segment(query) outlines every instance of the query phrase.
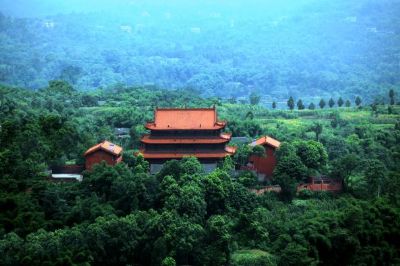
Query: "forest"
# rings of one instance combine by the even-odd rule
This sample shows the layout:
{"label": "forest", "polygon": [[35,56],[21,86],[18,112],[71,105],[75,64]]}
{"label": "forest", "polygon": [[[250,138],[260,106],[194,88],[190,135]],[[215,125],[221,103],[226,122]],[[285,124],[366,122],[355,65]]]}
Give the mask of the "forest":
{"label": "forest", "polygon": [[[400,264],[400,200],[398,192],[400,188],[400,110],[397,95],[393,90],[386,90],[385,101],[368,104],[360,97],[355,101],[345,98],[328,98],[305,105],[299,97],[290,97],[285,108],[267,108],[260,104],[260,97],[253,95],[243,102],[215,97],[203,97],[198,91],[191,89],[167,90],[156,87],[135,87],[118,85],[86,91],[79,90],[65,81],[53,80],[39,90],[6,86],[0,86],[0,255],[1,265],[269,265],[393,265]],[[281,185],[282,193],[273,192],[257,195],[248,189],[260,187],[253,173],[244,171],[237,176],[233,174],[236,165],[245,163],[252,152],[246,144],[238,144],[238,153],[232,158],[228,157],[212,173],[204,173],[200,164],[195,157],[169,161],[157,175],[149,175],[147,162],[140,155],[135,156],[134,151],[138,149],[139,137],[145,132],[144,123],[151,119],[156,106],[195,107],[209,107],[214,105],[217,109],[219,118],[229,121],[227,131],[253,139],[263,135],[269,135],[283,142],[277,154],[279,160],[271,183]],[[82,164],[84,151],[105,138],[124,147],[124,162],[113,166],[99,164],[91,171],[86,171],[82,182],[62,183],[46,180],[47,170],[53,166],[69,164]],[[307,176],[321,174],[343,181],[344,191],[339,194],[306,191],[296,192],[295,186]],[[129,138],[117,138],[114,128],[129,128]]]}
{"label": "forest", "polygon": [[[400,265],[400,0],[145,0],[0,0],[0,266],[30,265],[113,265],[150,266],[204,265],[217,266]],[[223,133],[232,133],[230,156],[224,157],[226,140],[219,146],[224,154],[213,171],[206,171],[198,159],[192,156],[166,162],[156,174],[150,174],[150,165],[139,151],[142,136],[149,133],[144,124],[154,119],[154,111],[158,108],[214,108],[212,117],[228,122]],[[122,162],[111,165],[104,161],[84,170],[80,182],[58,182],[51,178],[54,169],[85,166],[84,151],[106,140],[123,147]],[[252,157],[269,155],[262,145],[248,145],[263,136],[269,136],[280,143],[272,153],[276,164],[271,177],[262,181],[248,167]],[[299,188],[314,177],[329,179],[340,185],[341,191],[315,191]],[[280,190],[262,190],[272,187]]]}
{"label": "forest", "polygon": [[[70,1],[56,10],[57,1],[17,1],[3,0],[0,11],[0,83],[36,89],[45,87],[49,80],[61,79],[80,89],[93,89],[121,83],[130,86],[156,86],[169,89],[190,88],[200,90],[205,97],[242,98],[254,93],[261,95],[261,101],[269,107],[272,100],[277,100],[278,106],[290,96],[301,97],[308,103],[320,97],[345,97],[353,100],[359,95],[368,103],[372,103],[375,97],[380,99],[387,96],[385,91],[392,89],[399,93],[400,81],[399,74],[400,2],[392,0],[328,1],[302,0],[294,1],[282,0],[280,6],[271,0],[229,1],[133,1],[121,0],[107,6],[103,0],[89,6],[89,1]],[[56,8],[46,13],[38,13],[51,7]],[[83,6],[87,5],[82,13],[78,11],[78,6]]]}

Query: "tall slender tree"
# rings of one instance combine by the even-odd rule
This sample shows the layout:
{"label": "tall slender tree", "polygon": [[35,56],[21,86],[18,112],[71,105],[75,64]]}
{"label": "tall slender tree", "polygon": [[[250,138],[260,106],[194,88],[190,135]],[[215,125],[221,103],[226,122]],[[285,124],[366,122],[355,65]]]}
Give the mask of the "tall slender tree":
{"label": "tall slender tree", "polygon": [[275,101],[273,101],[272,104],[272,108],[275,109],[276,109],[277,105]]}
{"label": "tall slender tree", "polygon": [[395,94],[393,89],[390,89],[389,94],[390,101],[390,105],[394,105],[395,103],[395,99],[394,98]]}
{"label": "tall slender tree", "polygon": [[371,108],[372,114],[375,114],[375,116],[378,116],[378,103],[379,102],[375,101],[371,104]]}
{"label": "tall slender tree", "polygon": [[333,98],[330,98],[329,102],[328,103],[330,108],[332,108],[335,104],[335,100],[334,102]]}
{"label": "tall slender tree", "polygon": [[339,107],[342,107],[344,103],[344,99],[343,101],[342,97],[339,97],[338,102],[337,103]]}
{"label": "tall slender tree", "polygon": [[316,136],[316,140],[319,141],[319,137],[323,130],[323,125],[320,123],[318,122],[316,123],[312,126],[311,126],[310,130],[314,132]]}
{"label": "tall slender tree", "polygon": [[358,108],[361,104],[362,102],[362,101],[360,97],[358,95],[355,100],[355,103]]}
{"label": "tall slender tree", "polygon": [[325,107],[326,103],[324,100],[325,99],[321,99],[319,103],[320,108],[323,109]]}
{"label": "tall slender tree", "polygon": [[292,96],[291,95],[287,102],[287,104],[290,110],[293,110],[295,105],[294,100]]}
{"label": "tall slender tree", "polygon": [[260,100],[261,100],[261,96],[258,94],[254,92],[252,92],[249,96],[249,100],[251,105],[255,105],[259,104]]}
{"label": "tall slender tree", "polygon": [[300,110],[304,110],[305,108],[305,107],[301,99],[300,98],[297,102],[297,108]]}

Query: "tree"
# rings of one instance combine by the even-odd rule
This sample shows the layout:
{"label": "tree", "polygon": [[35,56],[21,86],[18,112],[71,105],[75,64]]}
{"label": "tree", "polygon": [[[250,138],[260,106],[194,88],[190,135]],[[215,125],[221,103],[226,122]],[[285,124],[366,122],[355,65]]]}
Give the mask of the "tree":
{"label": "tree", "polygon": [[387,109],[388,114],[393,114],[393,107],[389,105]]}
{"label": "tree", "polygon": [[205,198],[207,205],[207,215],[222,214],[228,206],[227,206],[226,202],[228,198],[228,191],[225,180],[226,177],[230,178],[227,173],[220,170],[218,171],[214,171],[207,175],[203,179],[203,183],[205,191]]}
{"label": "tree", "polygon": [[272,104],[272,108],[275,109],[276,109],[277,105],[275,101],[273,101]]}
{"label": "tree", "polygon": [[320,108],[323,109],[324,108],[326,104],[324,100],[325,99],[321,99],[319,103]]}
{"label": "tree", "polygon": [[366,161],[365,176],[368,184],[369,190],[370,193],[375,195],[379,198],[382,190],[382,187],[386,180],[387,171],[385,166],[384,165],[381,161],[375,159],[371,159],[371,160]]}
{"label": "tree", "polygon": [[270,253],[260,250],[239,250],[237,251],[236,251],[232,254],[231,263],[230,265],[235,266],[243,266],[247,265],[258,266],[272,266],[277,265],[275,257],[270,254]]}
{"label": "tree", "polygon": [[335,104],[335,100],[334,102],[333,98],[330,98],[329,102],[328,103],[330,108],[332,108]]}
{"label": "tree", "polygon": [[344,103],[344,99],[343,101],[342,97],[339,97],[338,102],[337,103],[339,107],[342,107]]}
{"label": "tree", "polygon": [[316,140],[319,141],[319,137],[323,130],[323,125],[321,123],[317,122],[318,123],[314,123],[314,125],[310,127],[310,131],[313,131],[314,132],[316,136]]}
{"label": "tree", "polygon": [[375,116],[378,116],[378,104],[375,100],[371,105],[371,108],[372,114],[375,114]]}
{"label": "tree", "polygon": [[328,160],[328,156],[324,146],[320,142],[312,141],[297,141],[293,143],[295,145],[297,154],[305,166],[312,169],[316,170],[320,170],[326,166]]}
{"label": "tree", "polygon": [[206,213],[207,205],[205,199],[205,195],[203,190],[200,185],[193,182],[188,182],[182,186],[178,194],[173,196],[166,200],[165,206],[171,210],[175,210],[181,215],[186,215],[194,221],[200,222],[205,217]]}
{"label": "tree", "polygon": [[344,156],[337,159],[332,162],[332,167],[331,174],[332,176],[342,180],[347,180],[348,177],[353,174],[354,170],[357,168],[360,163],[360,159],[355,155],[353,154],[348,154]]}
{"label": "tree", "polygon": [[309,253],[307,248],[302,245],[295,242],[291,242],[282,250],[281,254],[280,261],[279,265],[295,265],[300,266],[313,265],[317,263],[313,259],[308,256]]}
{"label": "tree", "polygon": [[179,215],[174,211],[164,211],[159,219],[162,221],[161,234],[162,236],[160,240],[165,241],[171,253],[169,253],[174,255],[177,265],[191,265],[190,261],[193,261],[200,256],[201,248],[200,242],[204,239],[205,231],[201,224],[194,222],[188,217],[183,217]]}
{"label": "tree", "polygon": [[355,100],[355,103],[358,108],[361,104],[362,102],[362,101],[360,97],[358,95]]}
{"label": "tree", "polygon": [[260,100],[261,100],[261,96],[260,95],[255,93],[256,92],[252,92],[249,96],[249,100],[251,105],[255,105],[259,104]]}
{"label": "tree", "polygon": [[256,145],[251,148],[251,155],[259,156],[260,157],[265,157],[266,155],[265,149],[264,146],[260,145]]}
{"label": "tree", "polygon": [[298,181],[301,181],[306,176],[307,168],[303,163],[300,157],[297,155],[295,146],[291,144],[286,143],[283,148],[278,155],[277,153],[278,162],[274,171],[274,176],[281,176],[282,174],[286,174]]}
{"label": "tree", "polygon": [[347,99],[345,103],[345,107],[348,107],[346,108],[351,107],[351,103],[350,100]]}
{"label": "tree", "polygon": [[246,115],[246,119],[254,120],[252,119],[254,119],[254,115],[252,111],[248,111]]}
{"label": "tree", "polygon": [[225,265],[228,263],[230,256],[230,247],[232,240],[232,230],[233,224],[231,218],[223,215],[213,215],[207,220],[206,229],[206,242],[207,244],[205,252],[205,257],[201,262],[207,265]]}
{"label": "tree", "polygon": [[189,156],[191,157],[184,157],[180,162],[180,163],[182,170],[182,174],[192,175],[199,174],[203,173],[204,171],[203,167],[197,158],[193,156]]}
{"label": "tree", "polygon": [[174,258],[170,257],[165,257],[167,258],[164,258],[161,264],[163,266],[176,266],[176,262]]}
{"label": "tree", "polygon": [[311,102],[308,107],[309,110],[315,110],[315,104]]}
{"label": "tree", "polygon": [[390,105],[394,105],[395,103],[395,97],[394,99],[395,95],[394,90],[392,89],[390,89],[389,94],[390,101]]}
{"label": "tree", "polygon": [[283,158],[287,156],[291,156],[296,155],[296,149],[294,145],[288,142],[282,142],[279,148],[276,152],[276,156],[278,161],[282,158]]}
{"label": "tree", "polygon": [[231,96],[228,100],[229,103],[232,104],[236,104],[237,102],[237,100],[235,96]]}
{"label": "tree", "polygon": [[63,95],[70,96],[75,92],[75,90],[68,82],[60,80],[51,80],[53,81],[49,81],[49,86],[47,90],[48,92],[53,93],[58,93]]}
{"label": "tree", "polygon": [[234,155],[234,160],[237,165],[246,165],[251,154],[252,150],[250,146],[248,145],[240,145]]}
{"label": "tree", "polygon": [[294,100],[292,96],[290,96],[289,100],[288,98],[287,104],[290,110],[293,110],[294,108],[294,104],[295,106],[294,101]]}
{"label": "tree", "polygon": [[279,185],[281,189],[281,193],[280,196],[284,201],[291,202],[294,197],[296,193],[298,183],[295,178],[285,173],[281,173],[283,174],[276,174],[276,176],[274,176],[274,182]]}
{"label": "tree", "polygon": [[297,103],[297,106],[299,110],[304,110],[305,107],[301,99],[299,99]]}
{"label": "tree", "polygon": [[237,181],[241,184],[246,187],[252,187],[256,185],[257,183],[257,177],[253,172],[249,171],[242,171],[237,178]]}

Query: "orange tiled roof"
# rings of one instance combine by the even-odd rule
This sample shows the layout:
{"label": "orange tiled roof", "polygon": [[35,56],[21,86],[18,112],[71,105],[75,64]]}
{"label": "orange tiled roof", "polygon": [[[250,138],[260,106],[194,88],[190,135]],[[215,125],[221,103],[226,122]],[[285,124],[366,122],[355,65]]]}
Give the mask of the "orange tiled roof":
{"label": "orange tiled roof", "polygon": [[279,148],[279,147],[281,143],[279,141],[268,136],[263,136],[250,144],[251,146],[262,145],[267,145],[271,146],[275,148]]}
{"label": "orange tiled roof", "polygon": [[161,152],[155,153],[157,152],[147,152],[144,150],[140,150],[139,154],[142,154],[145,159],[174,159],[181,158],[189,156],[193,156],[197,158],[225,158],[226,156],[233,155],[236,151],[236,147],[233,147],[227,146],[224,153],[224,151],[220,152],[201,152],[189,153]]}
{"label": "orange tiled roof", "polygon": [[149,135],[144,135],[141,140],[141,142],[149,144],[214,144],[230,142],[229,141],[231,137],[231,133],[223,133],[219,136],[211,137],[207,138],[195,137],[190,138],[186,137],[178,138],[180,137],[168,138],[169,137],[162,138],[158,138],[152,137]]}
{"label": "orange tiled roof", "polygon": [[123,149],[119,146],[112,143],[108,141],[103,141],[103,142],[96,145],[88,149],[84,154],[84,156],[85,156],[96,151],[100,149],[104,151],[112,154],[117,156],[120,155]]}
{"label": "orange tiled roof", "polygon": [[225,149],[228,153],[232,154],[236,153],[237,147],[233,146],[226,146]]}
{"label": "orange tiled roof", "polygon": [[153,130],[213,130],[225,128],[226,122],[217,120],[217,113],[215,108],[192,108],[188,109],[172,108],[157,108],[154,113],[154,122],[150,122],[146,123],[146,128]]}

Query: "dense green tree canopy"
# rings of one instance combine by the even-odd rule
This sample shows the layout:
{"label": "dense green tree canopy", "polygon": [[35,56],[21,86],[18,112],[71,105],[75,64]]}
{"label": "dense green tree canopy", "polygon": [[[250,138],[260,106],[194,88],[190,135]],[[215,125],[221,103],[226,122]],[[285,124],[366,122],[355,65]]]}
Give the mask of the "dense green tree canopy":
{"label": "dense green tree canopy", "polygon": [[[387,106],[378,102],[375,111],[379,116],[371,116],[371,105],[360,108],[336,108],[319,110],[269,110],[259,105],[239,104],[213,98],[203,98],[193,90],[178,91],[117,86],[86,92],[77,91],[65,82],[55,81],[44,89],[35,91],[0,86],[2,102],[0,121],[0,254],[3,265],[52,265],[56,264],[117,265],[285,265],[313,264],[330,265],[374,265],[399,263],[400,216],[398,191],[400,187],[399,167],[400,111],[397,105],[393,105],[391,114],[387,114]],[[157,175],[148,174],[149,165],[137,151],[140,132],[144,132],[143,123],[152,119],[154,107],[164,104],[168,106],[210,106],[217,104],[219,118],[227,120],[234,136],[251,136],[246,143],[238,144],[238,151],[233,158],[226,158],[213,173],[206,173],[197,159],[192,157],[169,161]],[[63,164],[82,164],[84,150],[103,139],[108,139],[124,147],[124,162],[115,166],[100,164],[83,173],[83,182],[55,183],[47,180],[48,170]],[[282,142],[275,154],[278,162],[270,184],[280,184],[281,193],[272,192],[256,195],[252,190],[265,186],[252,171],[235,171],[248,164],[251,155],[266,156],[264,147],[247,145],[255,138],[266,135],[276,138]],[[344,181],[344,192],[337,195],[307,191],[297,192],[297,185],[306,181],[310,175],[322,175]],[[119,138],[114,133],[114,129],[122,126],[135,131],[126,138]],[[250,110],[254,119],[243,119]]]}

